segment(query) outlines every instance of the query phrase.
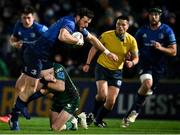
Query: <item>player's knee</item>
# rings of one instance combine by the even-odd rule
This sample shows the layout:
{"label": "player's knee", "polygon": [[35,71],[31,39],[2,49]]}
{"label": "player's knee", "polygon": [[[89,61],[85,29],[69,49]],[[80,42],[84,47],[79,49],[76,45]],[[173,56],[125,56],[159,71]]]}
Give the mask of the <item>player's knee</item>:
{"label": "player's knee", "polygon": [[105,101],[106,97],[106,95],[104,94],[98,94],[97,96],[96,94],[96,99],[99,101]]}
{"label": "player's knee", "polygon": [[143,74],[140,76],[140,80],[141,82],[144,86],[144,88],[145,86],[147,90],[150,89],[151,89],[152,85],[153,79],[151,74]]}

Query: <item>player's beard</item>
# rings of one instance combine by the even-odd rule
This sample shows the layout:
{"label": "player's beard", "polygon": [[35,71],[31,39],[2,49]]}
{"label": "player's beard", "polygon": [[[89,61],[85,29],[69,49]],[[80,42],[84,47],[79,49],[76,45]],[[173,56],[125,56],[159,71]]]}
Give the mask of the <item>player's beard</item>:
{"label": "player's beard", "polygon": [[155,27],[159,25],[160,20],[156,21],[153,21],[149,24],[153,27]]}

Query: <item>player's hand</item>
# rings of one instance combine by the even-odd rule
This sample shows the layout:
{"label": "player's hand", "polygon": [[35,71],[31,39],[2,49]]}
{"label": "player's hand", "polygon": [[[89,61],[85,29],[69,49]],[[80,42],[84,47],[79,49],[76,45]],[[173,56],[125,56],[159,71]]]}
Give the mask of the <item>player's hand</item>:
{"label": "player's hand", "polygon": [[84,64],[82,68],[84,72],[88,72],[90,68],[90,65],[89,64],[85,64],[85,66]]}
{"label": "player's hand", "polygon": [[22,47],[23,43],[22,41],[18,41],[13,43],[13,47],[18,48],[18,49]]}
{"label": "player's hand", "polygon": [[127,68],[132,68],[134,66],[134,62],[132,61],[126,60],[125,63]]}
{"label": "player's hand", "polygon": [[161,50],[162,46],[159,42],[154,41],[154,44],[153,44],[155,48],[156,49]]}
{"label": "player's hand", "polygon": [[77,41],[76,45],[81,46],[85,45],[84,44],[84,40],[80,39],[78,39],[78,43]]}
{"label": "player's hand", "polygon": [[117,61],[119,60],[118,56],[116,54],[109,52],[111,53],[107,54],[107,56],[110,60]]}
{"label": "player's hand", "polygon": [[56,82],[56,78],[53,76],[55,75],[49,74],[45,76],[44,75],[44,79],[47,81],[52,82]]}

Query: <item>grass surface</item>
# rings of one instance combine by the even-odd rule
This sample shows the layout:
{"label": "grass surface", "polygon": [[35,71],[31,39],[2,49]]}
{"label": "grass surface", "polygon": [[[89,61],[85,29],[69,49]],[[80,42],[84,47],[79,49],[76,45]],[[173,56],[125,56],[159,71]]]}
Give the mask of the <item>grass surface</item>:
{"label": "grass surface", "polygon": [[[106,119],[105,121],[107,122],[108,126],[107,128],[98,128],[93,125],[94,124],[90,125],[88,130],[85,130],[80,127],[79,128],[77,131],[64,131],[60,133],[62,134],[180,134],[180,121],[151,120],[138,120],[134,123],[133,123],[127,128],[123,128],[120,126],[121,122],[120,120],[114,119]],[[59,132],[50,131],[49,124],[49,120],[48,118],[44,118],[34,117],[30,120],[25,120],[24,118],[20,118],[20,123],[21,131],[10,131],[9,128],[8,124],[2,123],[0,123],[0,135],[5,134],[56,134]]]}

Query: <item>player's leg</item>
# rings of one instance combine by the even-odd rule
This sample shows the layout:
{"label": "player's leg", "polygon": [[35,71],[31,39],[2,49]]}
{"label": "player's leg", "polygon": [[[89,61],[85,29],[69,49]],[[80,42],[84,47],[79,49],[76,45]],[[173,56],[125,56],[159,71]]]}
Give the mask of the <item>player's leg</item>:
{"label": "player's leg", "polygon": [[104,103],[106,99],[107,93],[108,88],[107,81],[101,80],[100,81],[96,81],[97,91],[96,98],[95,96],[94,108],[93,113],[95,118],[97,115],[97,113],[100,107],[103,106]]}
{"label": "player's leg", "polygon": [[24,73],[21,73],[21,74],[17,80],[15,86],[16,91],[15,92],[14,100],[13,104],[15,105],[15,103],[19,93],[24,90],[25,84],[25,80]]}
{"label": "player's leg", "polygon": [[150,75],[150,73],[144,73],[140,76],[141,84],[140,88],[139,89],[135,98],[135,100],[132,106],[123,119],[122,123],[122,127],[126,127],[129,126],[130,121],[131,122],[135,122],[135,121],[141,110],[144,105],[145,105],[146,97],[152,95],[152,92],[155,88],[159,79],[158,80],[159,76],[155,77],[155,75],[152,76],[152,71]]}
{"label": "player's leg", "polygon": [[[25,85],[24,80],[24,75],[22,72],[21,74],[17,80],[15,86],[15,93],[14,98],[13,105],[15,105],[17,97],[18,97],[19,92],[23,91],[24,87],[24,83]],[[6,123],[8,123],[11,117],[11,114],[6,114],[8,115],[0,116],[0,121]]]}
{"label": "player's leg", "polygon": [[59,112],[57,116],[57,113],[51,112],[51,118],[52,116],[51,120],[52,124],[51,122],[52,125],[51,126],[54,131],[60,131],[64,130],[68,128],[72,128],[73,126],[73,124],[71,125],[70,126],[68,122],[66,126],[66,122],[73,116],[64,110],[63,109],[60,113]]}
{"label": "player's leg", "polygon": [[104,118],[106,117],[109,112],[111,112],[115,104],[116,100],[117,97],[119,92],[119,88],[113,86],[109,86],[108,93],[108,95],[107,95],[105,104],[101,107],[96,118],[97,125],[99,123],[100,125],[98,126],[102,127],[106,127],[107,125],[108,124],[104,124],[103,119]]}
{"label": "player's leg", "polygon": [[96,81],[97,93],[95,98],[93,112],[92,110],[93,115],[89,114],[88,116],[87,114],[87,121],[88,125],[92,123],[93,122],[92,118],[95,118],[99,109],[104,103],[106,99],[107,94],[108,86],[106,79],[106,71],[101,65],[97,64],[96,63],[95,72],[95,79]]}

